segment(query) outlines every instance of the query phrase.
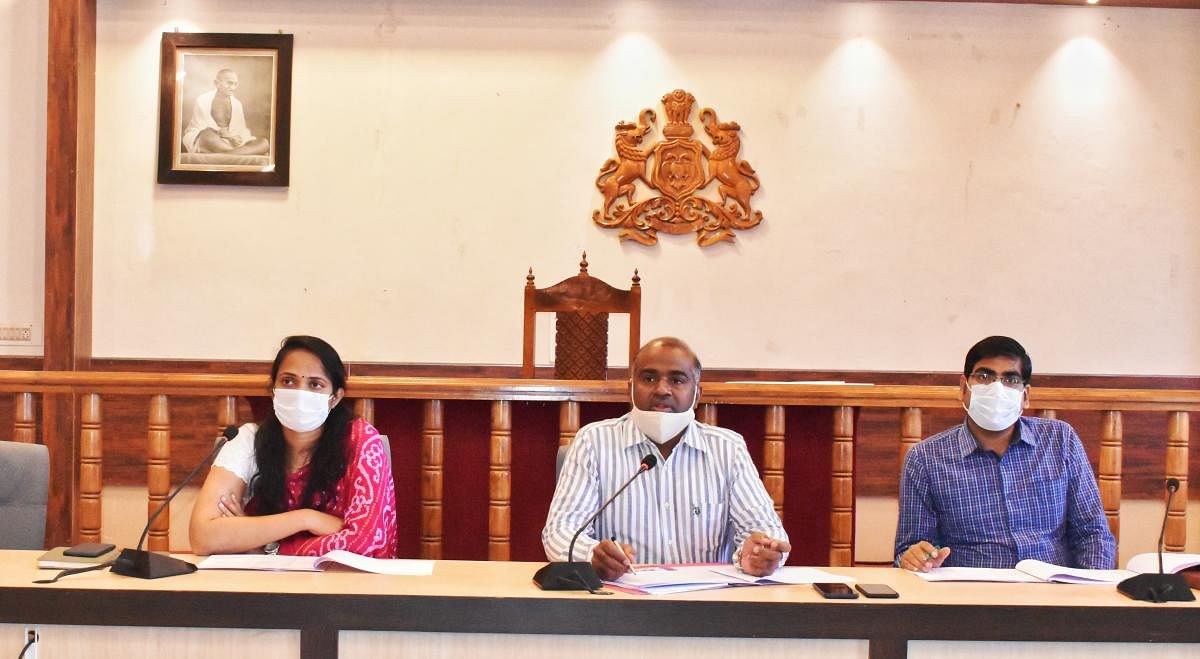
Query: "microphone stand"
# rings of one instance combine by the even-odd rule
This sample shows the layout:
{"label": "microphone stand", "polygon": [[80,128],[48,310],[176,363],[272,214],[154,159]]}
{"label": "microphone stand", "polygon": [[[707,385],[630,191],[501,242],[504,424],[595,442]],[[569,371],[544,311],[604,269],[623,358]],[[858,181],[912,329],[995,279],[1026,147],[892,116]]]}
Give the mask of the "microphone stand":
{"label": "microphone stand", "polygon": [[183,480],[154,513],[145,526],[136,549],[124,548],[112,564],[111,573],[143,579],[154,579],[196,572],[197,567],[192,563],[171,557],[164,553],[157,553],[141,549],[153,523],[186,484],[188,484],[201,468],[211,460],[225,443],[237,435],[237,429],[233,426],[227,426],[211,451]]}
{"label": "microphone stand", "polygon": [[654,467],[658,460],[653,454],[648,454],[643,459],[636,472],[578,528],[571,541],[568,551],[568,560],[564,562],[550,562],[538,570],[532,580],[543,590],[586,590],[593,594],[603,586],[590,561],[573,561],[573,550],[579,536],[638,476]]}
{"label": "microphone stand", "polygon": [[1118,591],[1132,599],[1160,603],[1171,601],[1194,601],[1196,598],[1183,575],[1177,574],[1165,574],[1163,568],[1163,552],[1166,523],[1172,498],[1180,486],[1179,480],[1171,478],[1166,481],[1168,497],[1158,544],[1159,574],[1147,573],[1128,578],[1120,582],[1117,587]]}

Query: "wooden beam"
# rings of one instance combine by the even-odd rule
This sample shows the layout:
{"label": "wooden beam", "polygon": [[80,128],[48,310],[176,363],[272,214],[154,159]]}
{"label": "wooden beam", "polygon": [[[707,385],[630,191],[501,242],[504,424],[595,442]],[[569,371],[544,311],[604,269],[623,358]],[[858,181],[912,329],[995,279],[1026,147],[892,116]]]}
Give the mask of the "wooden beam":
{"label": "wooden beam", "polygon": [[[90,367],[91,339],[93,194],[96,22],[96,0],[50,0],[48,18],[48,70],[45,259],[44,369],[58,371],[82,370]],[[45,394],[42,409],[42,441],[50,451],[51,469],[46,541],[49,546],[73,543],[77,522],[72,513],[78,482],[76,444],[73,439],[78,430],[78,399],[73,393]]]}

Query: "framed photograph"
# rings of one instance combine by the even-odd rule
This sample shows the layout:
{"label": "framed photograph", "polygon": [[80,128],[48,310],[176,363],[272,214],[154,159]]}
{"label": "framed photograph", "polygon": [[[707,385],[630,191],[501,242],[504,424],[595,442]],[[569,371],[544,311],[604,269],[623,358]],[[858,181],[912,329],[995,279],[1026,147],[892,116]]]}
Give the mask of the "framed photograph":
{"label": "framed photograph", "polygon": [[286,34],[186,33],[171,32],[162,34],[161,50],[158,167],[158,183],[221,185],[288,186],[289,180],[291,81],[293,35]]}

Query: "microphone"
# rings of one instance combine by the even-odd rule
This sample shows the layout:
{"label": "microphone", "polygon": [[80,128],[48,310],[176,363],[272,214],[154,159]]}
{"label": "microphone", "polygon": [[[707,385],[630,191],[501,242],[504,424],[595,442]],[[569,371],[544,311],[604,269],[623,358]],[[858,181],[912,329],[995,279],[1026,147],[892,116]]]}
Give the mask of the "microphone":
{"label": "microphone", "polygon": [[181,482],[153,514],[145,526],[136,549],[123,549],[112,565],[111,572],[122,575],[144,579],[153,579],[195,572],[197,568],[194,564],[162,554],[143,550],[142,548],[151,527],[156,519],[168,506],[175,497],[195,476],[203,466],[209,462],[226,443],[238,435],[238,429],[231,425],[226,427],[210,452]]}
{"label": "microphone", "polygon": [[647,454],[643,458],[636,472],[577,529],[569,545],[567,562],[550,562],[535,573],[533,580],[542,590],[587,590],[592,593],[603,586],[590,561],[574,562],[573,557],[573,550],[578,538],[589,525],[639,476],[653,468],[657,463],[657,458],[652,454]]}
{"label": "microphone", "polygon": [[1158,574],[1150,573],[1137,575],[1121,581],[1117,587],[1118,591],[1132,599],[1160,603],[1171,601],[1194,601],[1196,598],[1182,574],[1164,574],[1163,557],[1166,521],[1169,515],[1171,501],[1180,486],[1180,480],[1173,478],[1168,478],[1165,483],[1168,494],[1166,507],[1157,547],[1159,570]]}

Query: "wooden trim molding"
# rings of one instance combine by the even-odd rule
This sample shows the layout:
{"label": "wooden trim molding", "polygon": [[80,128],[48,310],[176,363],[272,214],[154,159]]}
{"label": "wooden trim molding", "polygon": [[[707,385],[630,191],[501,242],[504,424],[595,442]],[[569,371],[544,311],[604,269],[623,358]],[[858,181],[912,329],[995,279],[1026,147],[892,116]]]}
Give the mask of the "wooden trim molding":
{"label": "wooden trim molding", "polygon": [[[45,246],[44,352],[43,369],[69,372],[89,368],[91,345],[93,194],[96,22],[96,0],[50,0],[48,16],[48,77]],[[76,484],[77,447],[73,438],[79,430],[78,399],[72,391],[42,397],[42,438],[50,453],[50,482]],[[70,524],[47,524],[46,542],[50,546],[70,543],[79,523],[71,516],[74,487],[52,487],[47,507],[50,519],[70,519]]]}

